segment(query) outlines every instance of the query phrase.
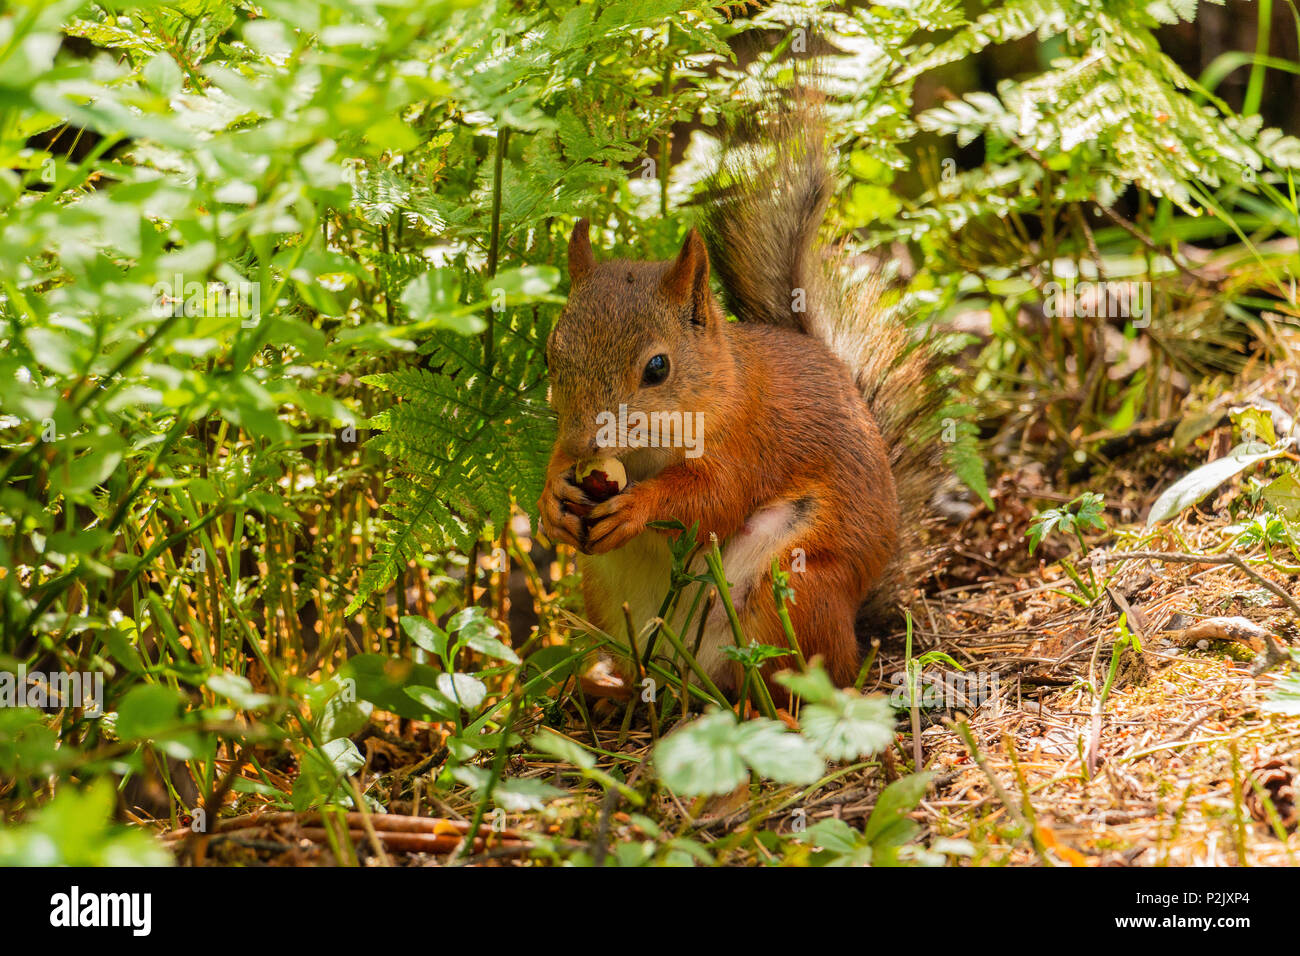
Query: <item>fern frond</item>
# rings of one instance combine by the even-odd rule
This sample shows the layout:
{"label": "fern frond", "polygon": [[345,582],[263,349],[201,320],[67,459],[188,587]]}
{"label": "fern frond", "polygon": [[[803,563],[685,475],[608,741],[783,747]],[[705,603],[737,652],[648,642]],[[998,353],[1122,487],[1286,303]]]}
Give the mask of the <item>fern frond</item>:
{"label": "fern frond", "polygon": [[362,577],[348,613],[354,612],[371,594],[388,588],[405,564],[427,554],[455,549],[467,553],[482,536],[499,533],[508,521],[513,501],[532,502],[540,493],[554,429],[545,399],[541,354],[537,341],[517,320],[498,324],[497,358],[491,371],[482,366],[478,339],[443,333],[429,347],[427,367],[411,367],[365,378],[366,383],[391,392],[399,401],[369,422],[381,432],[369,441],[392,460],[398,473],[390,479],[384,526],[387,533]]}

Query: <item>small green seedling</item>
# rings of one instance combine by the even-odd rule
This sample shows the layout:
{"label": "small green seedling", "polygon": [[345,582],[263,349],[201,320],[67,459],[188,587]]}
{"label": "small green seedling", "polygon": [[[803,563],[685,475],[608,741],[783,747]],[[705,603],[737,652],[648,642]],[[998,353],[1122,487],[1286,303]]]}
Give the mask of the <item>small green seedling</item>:
{"label": "small green seedling", "polygon": [[[1084,537],[1084,531],[1106,531],[1107,527],[1103,519],[1104,509],[1104,496],[1091,492],[1085,492],[1064,506],[1043,511],[1036,516],[1027,533],[1029,539],[1029,551],[1032,555],[1040,543],[1054,531],[1073,535],[1083,554],[1089,550]],[[1071,560],[1062,557],[1061,564],[1063,569],[1084,595],[1082,599],[1074,595],[1065,595],[1085,606],[1092,604],[1101,591],[1094,569],[1089,565],[1086,583]]]}

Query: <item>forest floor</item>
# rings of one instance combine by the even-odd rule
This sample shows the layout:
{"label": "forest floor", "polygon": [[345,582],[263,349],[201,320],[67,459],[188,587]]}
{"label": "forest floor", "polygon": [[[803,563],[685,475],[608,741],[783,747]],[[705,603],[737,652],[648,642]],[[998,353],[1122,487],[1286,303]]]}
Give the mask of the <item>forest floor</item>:
{"label": "forest floor", "polygon": [[[1054,566],[1030,577],[1005,577],[931,601],[935,629],[926,635],[973,670],[997,673],[996,692],[969,716],[969,728],[984,764],[978,767],[962,738],[941,723],[933,723],[920,734],[925,760],[941,777],[916,816],[934,835],[970,839],[983,854],[1013,863],[1064,862],[1074,865],[1156,865],[1295,864],[1300,841],[1295,832],[1300,721],[1260,709],[1278,676],[1269,653],[1295,634],[1289,611],[1278,598],[1228,565],[1131,560],[1113,577],[1102,599],[1087,609],[1062,594],[1073,586]],[[1222,522],[1181,521],[1175,530],[1194,553],[1208,552],[1221,543]],[[1038,839],[1001,850],[1003,824],[1018,816],[1031,816]],[[1112,689],[1100,704],[1121,619],[1142,646],[1121,651]],[[1263,574],[1288,586],[1282,575]],[[1263,802],[1252,778],[1270,799]]]}
{"label": "forest floor", "polygon": [[[953,552],[986,569],[982,580],[925,597],[918,619],[923,644],[944,649],[971,670],[997,673],[996,689],[968,719],[984,767],[977,766],[966,743],[943,723],[933,723],[920,734],[925,760],[941,777],[915,816],[935,835],[970,839],[983,854],[1014,863],[1063,862],[1075,865],[1148,865],[1295,864],[1300,841],[1297,834],[1300,720],[1261,707],[1287,668],[1285,650],[1297,641],[1297,561],[1287,550],[1233,543],[1253,575],[1223,557],[1240,530],[1227,516],[1244,495],[1237,478],[1174,520],[1149,528],[1134,521],[1115,524],[1113,537],[1087,557],[1107,556],[1096,572],[1104,586],[1098,600],[1084,607],[1059,562],[1028,567],[1022,539],[1032,509],[1022,502],[1045,497],[1036,470],[1005,476],[994,491],[998,508],[967,523]],[[1088,487],[1106,493],[1109,515],[1144,516],[1157,494],[1181,473],[1165,441],[1140,452]],[[1290,406],[1288,369],[1278,366],[1218,400],[1222,407],[1263,399]],[[1029,815],[1039,838],[997,851],[1005,820]],[[1114,684],[1102,703],[1099,693],[1106,684],[1121,625],[1141,643],[1117,655]],[[1210,458],[1222,456],[1234,439],[1227,424],[1201,438]],[[1157,552],[1162,558],[1118,558],[1136,552]]]}
{"label": "forest floor", "polygon": [[[468,855],[478,862],[607,858],[630,864],[677,837],[710,849],[710,861],[742,865],[791,861],[752,837],[763,830],[790,833],[832,816],[860,829],[887,783],[920,766],[934,774],[927,794],[912,813],[921,846],[941,849],[939,858],[966,865],[1295,865],[1299,856],[1300,719],[1261,706],[1293,667],[1284,651],[1296,642],[1297,561],[1283,548],[1233,546],[1250,571],[1226,562],[1231,510],[1244,492],[1238,478],[1174,520],[1149,529],[1139,522],[1160,490],[1189,468],[1163,441],[1146,444],[1085,484],[1105,494],[1111,535],[1076,566],[1097,574],[1097,598],[1085,603],[1058,561],[1068,553],[1051,541],[1030,558],[1024,536],[1039,503],[1072,497],[1051,492],[1036,466],[1007,467],[993,489],[995,510],[980,509],[947,537],[947,559],[913,603],[915,654],[943,650],[966,670],[934,665],[926,672],[930,690],[914,716],[901,707],[894,748],[871,761],[841,768],[810,789],[750,784],[727,796],[688,804],[660,787],[643,808],[630,807],[548,755],[512,757],[508,774],[562,785],[570,794],[539,812],[508,813],[506,827]],[[344,850],[319,822],[291,814],[245,815],[233,830],[203,842],[175,840],[192,861],[313,864],[349,856],[415,866],[448,862],[476,808],[468,790],[434,797],[426,779],[437,734],[395,722],[364,734],[362,784],[372,802],[391,814],[437,818],[409,841],[360,839]],[[651,753],[652,732],[638,721],[625,728],[621,706],[602,700],[591,724],[569,709],[547,721],[600,756],[596,767],[635,786]],[[881,645],[863,691],[895,692],[906,666],[900,637]],[[1274,368],[1220,404],[1266,398],[1288,405],[1282,370]],[[1199,461],[1227,451],[1233,427],[1227,423],[1201,437]],[[561,591],[573,586],[563,567],[553,570]],[[1166,556],[1119,558],[1136,551]]]}

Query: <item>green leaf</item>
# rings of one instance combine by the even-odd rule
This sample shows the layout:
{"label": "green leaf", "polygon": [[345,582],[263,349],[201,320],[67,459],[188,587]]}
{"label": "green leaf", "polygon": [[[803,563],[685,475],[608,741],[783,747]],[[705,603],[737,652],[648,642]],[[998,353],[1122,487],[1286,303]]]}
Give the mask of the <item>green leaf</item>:
{"label": "green leaf", "polygon": [[184,702],[180,694],[171,688],[155,684],[140,684],[129,690],[118,705],[116,732],[122,740],[142,740],[151,738],[160,733],[174,728],[179,721]]}
{"label": "green leaf", "polygon": [[825,771],[824,762],[811,744],[804,737],[789,731],[782,722],[765,719],[750,719],[738,727],[737,744],[741,756],[758,775],[783,783],[809,784],[817,781]]}
{"label": "green leaf", "polygon": [[907,814],[915,808],[928,790],[934,775],[930,772],[922,772],[909,775],[893,782],[882,791],[864,829],[864,838],[874,845],[900,845],[912,837],[915,829]]}
{"label": "green leaf", "polygon": [[1274,426],[1273,416],[1270,410],[1256,406],[1249,406],[1230,412],[1230,418],[1237,427],[1242,437],[1242,444],[1248,444],[1258,442],[1270,446],[1275,445],[1278,440]]}
{"label": "green leaf", "polygon": [[499,291],[507,296],[507,307],[511,304],[517,304],[522,300],[530,301],[544,296],[552,291],[559,281],[559,270],[551,266],[524,266],[499,272],[496,276],[487,280],[486,287],[489,297]]}
{"label": "green leaf", "polygon": [[1152,506],[1147,519],[1148,526],[1173,517],[1198,502],[1220,485],[1252,465],[1286,454],[1289,444],[1257,451],[1250,451],[1247,446],[1239,445],[1222,458],[1197,468],[1177,481],[1163,492]]}
{"label": "green leaf", "polygon": [[740,723],[729,711],[715,711],[662,739],[654,750],[656,767],[663,782],[674,790],[685,795],[716,795],[730,792],[750,778],[750,771],[779,782],[809,784],[819,779],[825,768],[824,762],[810,743],[778,722],[763,718]]}
{"label": "green leaf", "polygon": [[1262,493],[1265,500],[1275,509],[1286,518],[1291,521],[1300,521],[1300,481],[1294,473],[1288,473],[1273,480],[1264,488]]}
{"label": "green leaf", "polygon": [[427,710],[428,714],[439,719],[451,721],[456,719],[460,709],[455,701],[447,697],[441,690],[421,685],[412,685],[404,688],[404,692],[407,696]]}
{"label": "green leaf", "polygon": [[70,748],[60,750],[56,730],[47,725],[44,713],[38,709],[22,706],[0,706],[0,773],[9,777],[48,776],[64,765],[69,765],[79,759],[79,755]]}
{"label": "green leaf", "polygon": [[578,768],[589,770],[596,766],[596,760],[593,754],[574,741],[546,728],[532,736],[530,743],[541,752],[549,754],[567,762]]}
{"label": "green leaf", "polygon": [[117,800],[113,786],[108,779],[98,779],[80,787],[62,786],[51,801],[39,810],[24,824],[0,828],[0,866],[68,866],[72,867],[141,866],[169,866],[175,862],[170,852],[144,830],[115,825],[111,820]]}
{"label": "green leaf", "polygon": [[1279,679],[1270,692],[1263,706],[1268,711],[1293,716],[1300,716],[1300,649],[1293,648],[1289,652],[1293,662],[1293,669],[1284,677]]}
{"label": "green leaf", "polygon": [[388,587],[406,562],[455,548],[466,554],[480,535],[494,534],[508,522],[514,502],[535,502],[540,494],[554,434],[553,418],[544,401],[544,351],[537,347],[535,323],[524,309],[505,313],[496,324],[496,360],[492,372],[483,367],[480,342],[445,333],[435,335],[428,368],[408,368],[366,379],[366,383],[390,390],[402,399],[370,422],[379,432],[370,445],[395,460],[398,473],[390,479],[385,509],[385,529],[348,610],[353,614],[370,594]]}
{"label": "green leaf", "polygon": [[475,710],[486,698],[487,689],[483,682],[470,675],[461,673],[443,673],[438,676],[436,687],[449,700],[456,701],[464,710]]}
{"label": "green leaf", "polygon": [[147,63],[142,71],[143,77],[153,88],[166,97],[170,97],[181,91],[183,83],[182,72],[170,55],[163,53],[155,56]]}
{"label": "green leaf", "polygon": [[725,644],[720,648],[724,656],[741,664],[747,668],[758,668],[766,661],[783,657],[792,656],[792,652],[787,648],[764,644],[751,640],[745,646],[737,646],[733,644]]}
{"label": "green leaf", "polygon": [[729,793],[749,778],[749,771],[737,745],[734,716],[725,711],[716,711],[663,738],[654,749],[654,758],[659,777],[665,785],[684,795],[713,795]]}
{"label": "green leaf", "polygon": [[842,820],[832,818],[819,821],[797,837],[800,842],[809,844],[819,850],[820,859],[814,858],[814,862],[835,867],[862,867],[871,865],[873,858],[873,850],[869,842],[865,840],[860,832],[855,830]]}
{"label": "green leaf", "polygon": [[839,691],[823,668],[813,665],[805,673],[791,672],[778,673],[776,677],[777,681],[807,702],[818,703],[832,700]]}
{"label": "green leaf", "polygon": [[990,511],[996,510],[989,491],[984,460],[973,440],[954,442],[946,454],[946,460],[959,480],[975,493]]}
{"label": "green leaf", "polygon": [[486,634],[479,633],[469,635],[466,639],[467,646],[487,657],[505,661],[512,664],[518,664],[521,660],[512,648],[497,639]]}
{"label": "green leaf", "polygon": [[411,615],[405,615],[400,618],[400,623],[404,631],[416,645],[440,658],[445,658],[448,638],[447,633],[424,618]]}
{"label": "green leaf", "polygon": [[447,623],[448,631],[458,635],[458,642],[490,658],[507,661],[512,664],[520,664],[520,658],[510,647],[496,638],[501,631],[483,608],[475,606],[464,609],[452,616]]}
{"label": "green leaf", "polygon": [[347,700],[340,694],[336,694],[327,701],[323,709],[318,726],[319,737],[324,742],[353,735],[366,726],[374,707],[370,702],[362,700]]}
{"label": "green leaf", "polygon": [[239,708],[245,710],[257,710],[270,705],[275,699],[269,695],[254,692],[251,681],[246,678],[227,671],[207,677],[205,684],[214,693],[228,698]]}
{"label": "green leaf", "polygon": [[346,784],[346,778],[360,770],[365,765],[365,759],[352,741],[345,737],[325,742],[321,748],[308,748],[301,754],[299,773],[294,783],[291,801],[294,809],[300,811],[323,805],[352,806],[353,799],[350,788]]}
{"label": "green leaf", "polygon": [[482,318],[459,307],[454,299],[455,279],[445,272],[436,271],[418,275],[407,284],[400,297],[400,301],[413,321],[419,324],[432,327],[444,327],[465,335],[474,334],[483,330],[485,324]]}
{"label": "green leaf", "polygon": [[379,708],[414,720],[451,719],[447,714],[421,704],[405,692],[406,687],[434,688],[440,672],[431,667],[401,658],[372,654],[352,656],[340,670],[341,676],[355,679],[358,697],[371,702]]}
{"label": "green leaf", "polygon": [[894,739],[893,711],[887,698],[882,696],[864,697],[841,690],[829,703],[808,705],[800,714],[801,732],[823,756],[832,761],[851,760],[877,753],[889,747]]}
{"label": "green leaf", "polygon": [[[491,799],[497,805],[510,812],[521,812],[538,811],[545,808],[547,803],[565,795],[565,791],[533,778],[504,777],[498,780],[492,791]],[[489,771],[484,768],[466,765],[455,768],[452,772],[456,779],[472,788],[480,794],[486,789],[491,776]]]}

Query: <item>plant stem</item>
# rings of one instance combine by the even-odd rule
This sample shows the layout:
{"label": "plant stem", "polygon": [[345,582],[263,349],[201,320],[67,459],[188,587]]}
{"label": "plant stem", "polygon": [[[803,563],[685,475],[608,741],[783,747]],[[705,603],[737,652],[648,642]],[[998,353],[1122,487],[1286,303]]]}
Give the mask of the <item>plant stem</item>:
{"label": "plant stem", "polygon": [[[495,145],[493,176],[493,188],[490,233],[487,264],[487,274],[489,278],[495,277],[499,263],[500,218],[502,199],[502,186],[504,158],[510,129],[503,125],[498,132]],[[485,381],[489,379],[493,372],[495,359],[495,313],[493,305],[489,305],[486,314],[486,326],[483,333],[483,362],[487,375]]]}

